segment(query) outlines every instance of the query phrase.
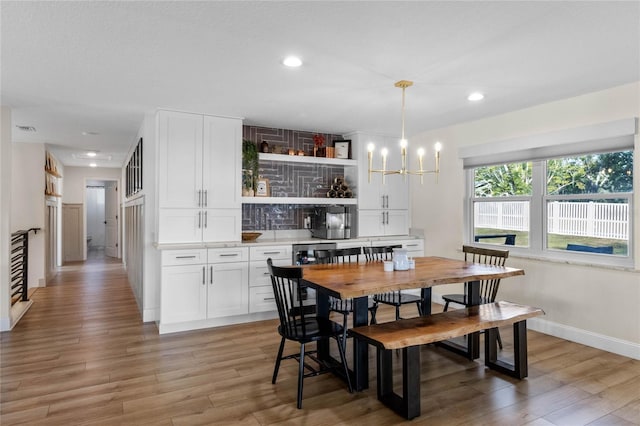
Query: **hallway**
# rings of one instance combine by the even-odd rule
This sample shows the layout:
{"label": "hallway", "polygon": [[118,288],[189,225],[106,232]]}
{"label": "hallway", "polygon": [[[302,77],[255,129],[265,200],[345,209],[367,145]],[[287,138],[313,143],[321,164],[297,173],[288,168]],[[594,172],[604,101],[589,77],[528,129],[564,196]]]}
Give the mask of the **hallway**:
{"label": "hallway", "polygon": [[[303,410],[295,409],[297,363],[283,362],[276,386],[271,384],[273,363],[279,341],[275,320],[159,336],[155,323],[143,324],[120,261],[98,256],[87,261],[64,266],[49,287],[38,289],[33,296],[34,305],[13,331],[0,333],[1,352],[1,424],[56,425],[154,425],[237,424],[260,425],[286,423],[312,425],[345,424],[394,425],[404,421],[377,401],[375,381],[375,351],[370,351],[371,384],[368,390],[350,395],[342,382],[329,374],[305,380]],[[422,347],[422,415],[411,424],[449,425],[453,424],[610,425],[634,425],[640,418],[640,362],[535,332],[529,332],[529,379],[519,381],[485,369],[481,362],[472,362],[436,348]],[[393,309],[381,309],[379,320],[392,320]]]}

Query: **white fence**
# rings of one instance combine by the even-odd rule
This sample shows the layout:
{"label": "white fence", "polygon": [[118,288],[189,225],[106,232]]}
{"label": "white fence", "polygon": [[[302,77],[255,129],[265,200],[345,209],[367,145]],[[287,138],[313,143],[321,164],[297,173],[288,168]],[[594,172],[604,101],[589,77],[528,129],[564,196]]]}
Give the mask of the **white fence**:
{"label": "white fence", "polygon": [[[547,227],[548,233],[554,234],[628,240],[629,232],[629,205],[625,203],[581,202],[561,202],[555,201],[548,203],[547,214]],[[521,231],[529,231],[529,203],[525,201],[516,201],[514,202],[481,202],[475,203],[474,216],[474,227]]]}

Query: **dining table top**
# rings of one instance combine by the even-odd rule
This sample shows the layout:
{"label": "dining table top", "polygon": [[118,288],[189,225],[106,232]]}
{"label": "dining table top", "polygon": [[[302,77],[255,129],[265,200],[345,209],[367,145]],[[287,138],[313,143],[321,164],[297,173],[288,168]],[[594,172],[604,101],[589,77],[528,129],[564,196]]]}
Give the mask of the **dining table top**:
{"label": "dining table top", "polygon": [[512,277],[524,274],[524,269],[470,262],[442,257],[415,257],[415,269],[396,271],[384,271],[382,261],[303,265],[303,278],[310,287],[319,289],[336,298],[345,299],[367,296],[396,290],[426,288],[438,285],[455,283]]}

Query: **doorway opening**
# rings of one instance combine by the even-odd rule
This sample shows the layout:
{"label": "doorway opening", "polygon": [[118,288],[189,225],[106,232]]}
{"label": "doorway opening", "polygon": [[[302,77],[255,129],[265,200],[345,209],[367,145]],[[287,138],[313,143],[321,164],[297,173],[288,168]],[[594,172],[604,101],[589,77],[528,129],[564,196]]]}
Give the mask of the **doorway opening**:
{"label": "doorway opening", "polygon": [[85,201],[86,222],[85,235],[85,260],[90,261],[112,261],[120,258],[120,240],[118,206],[118,182],[113,180],[100,180],[90,179],[86,180]]}

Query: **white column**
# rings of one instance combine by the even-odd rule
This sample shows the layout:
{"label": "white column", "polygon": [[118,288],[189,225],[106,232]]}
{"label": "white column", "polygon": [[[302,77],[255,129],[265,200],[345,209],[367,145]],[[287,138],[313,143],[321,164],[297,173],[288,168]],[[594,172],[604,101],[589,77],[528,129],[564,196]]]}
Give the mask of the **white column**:
{"label": "white column", "polygon": [[0,106],[0,331],[4,331],[9,330],[11,326],[10,315],[10,263],[9,259],[10,255],[11,227],[10,221],[11,211],[11,164],[12,154],[11,125],[11,111],[9,107]]}

